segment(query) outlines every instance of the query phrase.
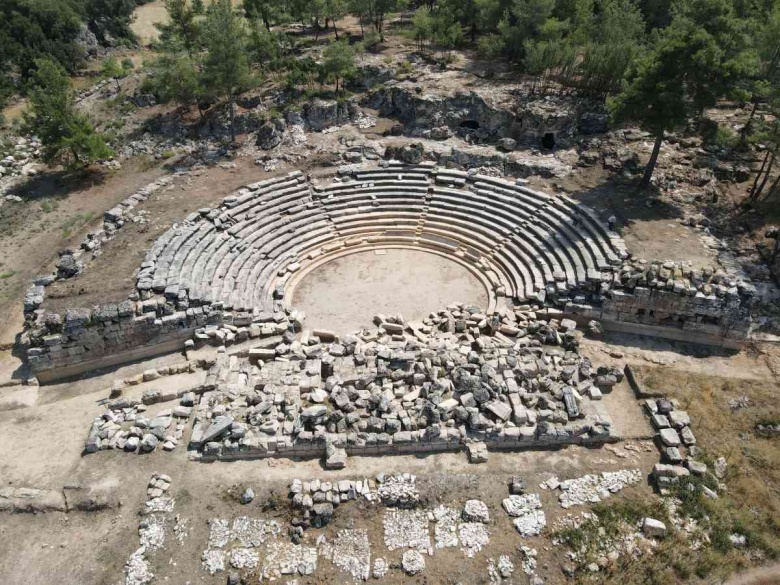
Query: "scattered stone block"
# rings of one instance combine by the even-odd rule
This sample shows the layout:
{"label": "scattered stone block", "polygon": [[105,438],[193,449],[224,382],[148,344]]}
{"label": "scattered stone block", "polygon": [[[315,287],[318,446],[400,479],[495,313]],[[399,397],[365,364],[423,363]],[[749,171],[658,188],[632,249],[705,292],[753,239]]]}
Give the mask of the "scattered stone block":
{"label": "scattered stone block", "polygon": [[662,521],[647,517],[643,521],[643,531],[646,536],[656,538],[662,538],[666,536],[667,530],[666,526]]}
{"label": "scattered stone block", "polygon": [[490,519],[489,511],[487,505],[483,502],[479,500],[472,500],[466,500],[462,515],[463,520],[467,522],[475,522],[488,523]]}
{"label": "scattered stone block", "polygon": [[678,447],[681,443],[680,438],[677,432],[673,429],[669,428],[665,428],[660,430],[659,434],[662,444],[668,447]]}
{"label": "scattered stone block", "polygon": [[425,569],[425,560],[421,553],[415,550],[406,550],[402,556],[402,569],[409,575],[416,575]]}
{"label": "scattered stone block", "polygon": [[473,442],[466,445],[467,455],[470,463],[474,464],[485,463],[488,459],[488,453],[487,446],[482,442]]}
{"label": "scattered stone block", "polygon": [[337,447],[332,443],[327,443],[326,450],[325,469],[342,469],[346,466],[347,454],[345,449]]}

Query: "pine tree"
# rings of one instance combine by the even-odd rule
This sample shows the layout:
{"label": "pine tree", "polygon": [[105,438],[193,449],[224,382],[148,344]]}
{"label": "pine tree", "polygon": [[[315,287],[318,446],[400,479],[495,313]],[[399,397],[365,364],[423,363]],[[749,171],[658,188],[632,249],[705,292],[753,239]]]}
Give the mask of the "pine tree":
{"label": "pine tree", "polygon": [[355,66],[355,58],[354,51],[345,39],[330,44],[323,50],[323,63],[322,65],[323,73],[326,79],[335,81],[335,88],[337,95],[339,91],[339,81],[350,78],[353,75]]}
{"label": "pine tree", "polygon": [[101,74],[104,79],[113,79],[116,85],[117,94],[122,90],[119,82],[119,79],[125,76],[126,72],[114,56],[109,56],[103,63],[101,69]]}
{"label": "pine tree", "polygon": [[231,139],[235,141],[235,101],[237,94],[250,88],[254,81],[249,67],[247,45],[248,35],[242,19],[233,9],[230,0],[216,0],[208,7],[204,28],[204,38],[207,51],[203,64],[202,79],[203,87],[228,101],[230,121]]}
{"label": "pine tree", "polygon": [[49,59],[41,59],[36,62],[36,70],[32,78],[32,88],[29,93],[30,110],[24,114],[26,131],[39,137],[43,146],[42,157],[45,162],[61,162],[71,167],[86,166],[98,160],[113,156],[103,136],[95,130],[88,118],[75,110],[74,99],[67,74],[61,66]]}
{"label": "pine tree", "polygon": [[285,19],[288,8],[288,3],[284,0],[244,0],[243,5],[247,18],[251,20],[261,19],[267,31],[271,31],[272,24],[277,24]]}
{"label": "pine tree", "polygon": [[743,23],[736,18],[730,0],[686,0],[678,3],[678,9],[670,25],[657,33],[651,50],[637,60],[622,91],[608,102],[614,120],[635,122],[655,136],[654,147],[642,181],[649,185],[666,131],[683,127],[692,118],[700,116],[704,109],[715,105],[717,98],[728,94],[731,88],[755,70],[755,62],[749,51]]}
{"label": "pine tree", "polygon": [[[186,52],[182,51],[167,51],[159,56],[150,63],[146,64],[147,76],[143,84],[144,90],[154,94],[158,102],[163,103],[174,102],[183,108],[187,108],[197,103],[202,92],[197,64]],[[198,111],[202,118],[202,113],[199,106]]]}
{"label": "pine tree", "polygon": [[199,24],[196,19],[197,13],[194,4],[190,5],[187,0],[165,0],[165,4],[168,15],[168,21],[164,23],[158,23],[154,25],[160,32],[160,40],[163,45],[175,42],[182,44],[191,59],[201,44]]}

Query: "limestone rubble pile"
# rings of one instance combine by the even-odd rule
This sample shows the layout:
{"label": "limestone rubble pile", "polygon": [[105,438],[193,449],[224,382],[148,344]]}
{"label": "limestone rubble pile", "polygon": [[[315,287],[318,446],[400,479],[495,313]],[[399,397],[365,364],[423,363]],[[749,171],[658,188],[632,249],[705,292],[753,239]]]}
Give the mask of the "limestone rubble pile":
{"label": "limestone rubble pile", "polygon": [[178,407],[162,409],[153,416],[146,416],[146,405],[139,401],[122,398],[109,402],[101,415],[93,420],[84,448],[85,453],[94,453],[100,450],[115,449],[135,453],[148,453],[153,451],[159,446],[165,451],[173,451],[182,437],[195,400],[195,393],[185,393],[180,399]]}
{"label": "limestone rubble pile", "polygon": [[409,575],[414,575],[425,569],[425,560],[421,553],[415,550],[406,550],[402,556],[402,562],[401,564],[404,571]]}
{"label": "limestone rubble pile", "polygon": [[453,508],[443,505],[441,505],[434,509],[432,513],[435,524],[434,527],[435,547],[438,549],[458,546],[458,537],[457,528],[459,517],[458,511]]}
{"label": "limestone rubble pile", "polygon": [[125,573],[125,585],[145,585],[153,580],[154,576],[149,563],[145,556],[146,550],[144,547],[140,547],[131,555],[126,564],[124,569]]}
{"label": "limestone rubble pile", "polygon": [[[653,467],[652,479],[661,494],[668,495],[674,486],[680,482],[681,478],[706,476],[716,480],[724,479],[726,470],[726,460],[722,457],[715,459],[712,470],[708,469],[708,465],[701,461],[702,454],[697,444],[697,440],[691,428],[691,419],[687,411],[681,409],[677,399],[653,398],[644,401],[645,413],[656,432],[654,439],[662,460]],[[704,496],[713,499],[718,497],[717,491],[701,484],[694,488],[703,492]]]}
{"label": "limestone rubble pile", "polygon": [[466,522],[458,525],[458,533],[461,544],[461,549],[467,557],[471,558],[489,543],[489,534],[488,530],[484,524],[480,522]]}
{"label": "limestone rubble pile", "polygon": [[255,549],[262,546],[274,543],[281,532],[281,526],[274,520],[267,520],[245,516],[239,516],[232,521],[222,518],[214,518],[209,521],[209,533],[206,550],[201,555],[201,565],[210,575],[225,570],[228,565],[235,569],[254,569],[259,565],[260,555]]}
{"label": "limestone rubble pile", "polygon": [[376,503],[379,499],[376,489],[376,482],[372,479],[325,481],[317,479],[306,481],[295,479],[290,486],[289,492],[293,509],[301,515],[294,519],[293,524],[296,528],[300,528],[299,536],[303,535],[303,529],[313,526],[321,527],[329,523],[336,508],[341,504],[361,498],[368,502]]}
{"label": "limestone rubble pile", "polygon": [[401,548],[411,548],[430,553],[432,552],[429,530],[429,520],[427,511],[417,510],[395,509],[386,509],[383,520],[384,530],[384,544],[390,550]]}
{"label": "limestone rubble pile", "polygon": [[36,137],[30,138],[20,137],[16,139],[14,144],[6,144],[0,143],[0,178],[5,177],[31,176],[37,174],[35,162],[40,156],[41,143]]}
{"label": "limestone rubble pile", "polygon": [[378,489],[378,494],[384,505],[405,508],[417,506],[420,500],[420,495],[415,484],[416,482],[416,477],[407,473],[386,477]]}
{"label": "limestone rubble pile", "polygon": [[320,552],[331,560],[335,566],[347,572],[356,580],[368,580],[371,571],[370,556],[370,545],[367,530],[363,529],[340,530],[333,541],[322,546]]}
{"label": "limestone rubble pile", "polygon": [[309,333],[260,351],[249,350],[249,359],[221,353],[209,374],[216,382],[214,390],[202,394],[190,446],[199,450],[202,456],[227,458],[321,453],[326,443],[353,452],[431,451],[460,448],[466,442],[483,441],[490,445],[590,443],[612,440],[611,422],[604,409],[590,399],[595,383],[606,389],[622,380],[620,368],[597,368],[577,353],[578,341],[575,321],[526,310],[504,310],[488,315],[473,307],[455,304],[417,323],[394,322],[387,316],[378,316],[379,327],[341,336],[325,331]]}
{"label": "limestone rubble pile", "polygon": [[561,507],[567,509],[573,506],[599,502],[612,494],[617,493],[626,487],[637,483],[643,478],[640,469],[627,469],[612,472],[608,471],[598,474],[589,474],[579,478],[560,481],[555,477],[542,484],[543,489],[561,489],[559,499]]}
{"label": "limestone rubble pile", "polygon": [[146,585],[154,579],[154,574],[151,569],[150,555],[163,548],[166,536],[166,525],[169,521],[167,514],[174,509],[174,501],[172,497],[165,495],[169,490],[171,485],[171,478],[165,474],[155,473],[151,476],[147,489],[147,498],[142,511],[138,529],[139,543],[139,548],[131,554],[124,567],[125,585]]}
{"label": "limestone rubble pile", "polygon": [[381,579],[386,575],[388,570],[388,566],[387,561],[383,558],[379,557],[374,559],[372,574],[373,579]]}
{"label": "limestone rubble pile", "polygon": [[502,505],[507,514],[514,519],[514,525],[518,532],[524,537],[537,536],[546,525],[546,516],[542,508],[541,501],[538,494],[526,494],[524,495],[511,495],[507,498],[503,500]]}

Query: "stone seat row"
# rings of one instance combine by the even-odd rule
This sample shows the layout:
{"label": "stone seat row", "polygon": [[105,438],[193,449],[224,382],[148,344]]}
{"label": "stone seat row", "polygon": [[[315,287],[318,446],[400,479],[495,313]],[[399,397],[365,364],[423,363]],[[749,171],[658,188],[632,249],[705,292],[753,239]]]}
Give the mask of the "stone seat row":
{"label": "stone seat row", "polygon": [[[180,271],[186,263],[191,251],[197,255],[204,253],[204,243],[213,241],[213,235],[217,230],[217,226],[214,222],[202,221],[189,225],[184,225],[168,232],[161,239],[163,245],[155,245],[146,256],[146,264],[153,264],[153,268],[150,272],[154,290],[158,292],[162,289],[178,281]],[[292,205],[291,201],[299,201],[304,194],[299,190],[287,196],[283,196],[275,200],[262,216],[257,216],[259,221],[263,216],[268,221],[278,216]],[[241,238],[240,224],[234,224],[228,232]],[[222,214],[222,226],[227,225],[224,221],[226,215]],[[147,273],[141,273],[138,278],[147,277]]]}
{"label": "stone seat row", "polygon": [[275,288],[308,262],[354,243],[397,243],[434,248],[458,256],[489,274],[495,291],[523,300],[566,291],[601,279],[601,274],[620,262],[626,250],[618,235],[608,231],[589,211],[566,198],[544,194],[496,178],[448,170],[392,165],[388,168],[351,170],[343,181],[313,186],[298,172],[250,185],[225,200],[220,208],[191,214],[182,225],[175,226],[155,242],[138,274],[138,290],[164,293],[168,297],[204,304],[222,300],[228,309],[250,310],[273,305]]}
{"label": "stone seat row", "polygon": [[252,247],[252,243],[266,235],[287,225],[320,215],[320,220],[325,218],[310,199],[308,186],[304,185],[291,191],[286,188],[280,197],[270,200],[267,206],[260,212],[250,216],[243,212],[243,220],[233,224],[225,232],[219,231],[214,223],[204,221],[197,225],[179,229],[176,235],[168,239],[164,254],[153,249],[147,257],[147,262],[154,262],[154,289],[159,292],[159,288],[176,284],[182,287],[200,284],[204,278],[214,274],[221,277],[228,273],[229,268],[224,259],[234,253],[237,248],[241,251]]}
{"label": "stone seat row", "polygon": [[[595,265],[600,269],[607,269],[622,262],[612,243],[612,238],[590,212],[583,207],[560,197],[552,197],[529,190],[523,187],[514,186],[513,190],[504,189],[500,186],[493,185],[492,189],[487,192],[492,195],[500,194],[515,195],[519,198],[523,198],[533,193],[537,200],[544,197],[545,203],[543,210],[547,217],[557,219],[558,225],[571,226],[567,231],[571,232],[576,228],[576,237],[586,243],[593,258]],[[474,187],[481,189],[488,185],[478,181]]]}
{"label": "stone seat row", "polygon": [[[584,245],[572,234],[568,232],[566,225],[557,223],[545,214],[543,208],[537,209],[534,215],[529,216],[522,213],[513,216],[511,212],[496,204],[491,207],[486,203],[467,206],[447,192],[443,193],[436,191],[430,206],[431,216],[435,210],[438,215],[454,217],[466,222],[473,221],[476,227],[499,232],[503,237],[496,246],[496,250],[505,247],[514,248],[516,243],[522,246],[527,243],[535,250],[528,256],[526,264],[538,267],[543,273],[543,281],[550,282],[557,280],[553,275],[563,272],[566,280],[572,287],[587,280],[589,270],[594,270],[593,265]],[[519,256],[526,257],[525,251]]]}

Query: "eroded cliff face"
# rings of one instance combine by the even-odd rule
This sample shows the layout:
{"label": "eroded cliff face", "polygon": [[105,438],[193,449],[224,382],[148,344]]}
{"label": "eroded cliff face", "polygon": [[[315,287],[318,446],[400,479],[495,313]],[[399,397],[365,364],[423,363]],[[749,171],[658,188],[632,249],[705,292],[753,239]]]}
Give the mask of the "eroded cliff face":
{"label": "eroded cliff face", "polygon": [[361,105],[377,110],[380,116],[397,119],[403,124],[405,134],[435,139],[441,134],[441,128],[447,128],[454,133],[469,137],[476,142],[489,142],[504,138],[511,138],[522,144],[540,145],[544,136],[550,134],[557,145],[567,145],[578,131],[587,134],[605,132],[607,128],[607,116],[588,100],[577,96],[549,96],[540,99],[532,95],[528,89],[518,85],[497,88],[466,87],[464,82],[450,79],[448,84],[441,83],[425,89],[410,81],[388,83],[370,92],[361,100]]}

